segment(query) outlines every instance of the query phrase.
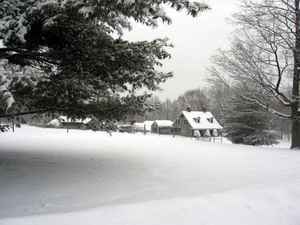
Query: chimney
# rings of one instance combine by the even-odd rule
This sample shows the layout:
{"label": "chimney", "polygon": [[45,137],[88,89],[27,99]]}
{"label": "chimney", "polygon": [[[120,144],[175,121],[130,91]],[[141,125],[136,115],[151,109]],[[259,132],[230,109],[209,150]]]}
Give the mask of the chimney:
{"label": "chimney", "polygon": [[202,109],[203,112],[206,113],[206,106],[203,106]]}
{"label": "chimney", "polygon": [[187,112],[191,112],[191,107],[192,106],[188,105],[186,110]]}

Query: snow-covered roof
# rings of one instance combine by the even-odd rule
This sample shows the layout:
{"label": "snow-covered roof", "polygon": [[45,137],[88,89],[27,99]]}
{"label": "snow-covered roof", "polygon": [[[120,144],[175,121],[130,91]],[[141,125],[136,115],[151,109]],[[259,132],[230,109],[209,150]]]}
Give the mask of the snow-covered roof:
{"label": "snow-covered roof", "polygon": [[144,124],[145,126],[147,131],[151,131],[151,127],[154,121],[145,121]]}
{"label": "snow-covered roof", "polygon": [[146,121],[142,123],[136,123],[132,126],[140,130],[144,130],[145,126],[146,127],[146,131],[151,131],[151,127],[154,122],[155,121]]}
{"label": "snow-covered roof", "polygon": [[[70,122],[81,123],[86,124],[92,120],[91,118],[87,118],[83,120],[81,119],[74,119],[74,120],[69,118],[69,123]],[[59,117],[58,119],[62,122],[67,122],[68,120],[68,118],[65,116],[59,116]],[[52,122],[51,120],[50,124]]]}
{"label": "snow-covered roof", "polygon": [[133,127],[138,128],[139,128],[143,129],[144,127],[144,123],[134,123]]}
{"label": "snow-covered roof", "polygon": [[129,128],[133,126],[130,124],[123,124],[118,126],[121,128],[127,128],[125,127]]}
{"label": "snow-covered roof", "polygon": [[[193,129],[218,129],[216,130],[223,129],[223,128],[214,117],[211,112],[207,111],[208,112],[198,111],[192,111],[190,112],[186,111],[182,111],[182,113],[186,118]],[[199,121],[198,118],[200,118],[200,122],[197,121]]]}
{"label": "snow-covered roof", "polygon": [[172,126],[173,122],[169,120],[156,120],[154,121],[158,126],[159,127],[165,127]]}
{"label": "snow-covered roof", "polygon": [[57,127],[58,125],[59,127],[59,120],[58,119],[54,119],[50,121],[47,125],[52,125]]}

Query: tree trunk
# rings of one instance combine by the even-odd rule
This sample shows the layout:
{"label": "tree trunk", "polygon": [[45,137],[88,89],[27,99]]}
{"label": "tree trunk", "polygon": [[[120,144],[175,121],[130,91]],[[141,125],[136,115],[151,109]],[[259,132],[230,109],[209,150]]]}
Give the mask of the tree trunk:
{"label": "tree trunk", "polygon": [[300,24],[299,5],[299,0],[295,0],[295,24],[296,36],[294,54],[294,61],[293,92],[293,97],[292,95],[293,102],[291,106],[292,112],[292,140],[291,149],[300,149],[300,135],[299,112],[299,82],[300,60],[300,37],[299,28]]}
{"label": "tree trunk", "polygon": [[298,112],[299,104],[295,104],[292,108],[292,140],[291,149],[300,149],[300,125],[299,121]]}
{"label": "tree trunk", "polygon": [[12,119],[12,129],[14,133],[15,131],[15,115]]}

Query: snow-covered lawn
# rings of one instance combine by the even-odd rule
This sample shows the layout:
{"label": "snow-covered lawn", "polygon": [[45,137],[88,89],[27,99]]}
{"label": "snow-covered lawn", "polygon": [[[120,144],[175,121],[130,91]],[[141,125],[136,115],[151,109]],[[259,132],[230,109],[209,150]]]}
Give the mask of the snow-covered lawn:
{"label": "snow-covered lawn", "polygon": [[114,133],[112,137],[104,132],[99,132],[72,130],[67,134],[66,130],[54,129],[45,129],[25,126],[13,133],[9,132],[0,135],[0,225],[23,225],[65,225],[69,224],[76,225],[109,225],[113,224],[132,225],[174,225],[199,225],[203,224],[240,225],[246,224],[281,225],[300,225],[300,151],[289,150],[289,143],[282,143],[278,146],[270,147],[255,147],[225,143],[212,143],[197,141],[182,137],[134,134]]}

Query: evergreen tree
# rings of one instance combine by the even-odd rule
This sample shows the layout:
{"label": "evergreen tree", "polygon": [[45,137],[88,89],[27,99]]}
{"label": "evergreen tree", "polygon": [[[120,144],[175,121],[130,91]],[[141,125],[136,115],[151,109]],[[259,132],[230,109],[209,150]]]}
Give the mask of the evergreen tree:
{"label": "evergreen tree", "polygon": [[49,0],[6,0],[0,2],[0,38],[5,46],[0,49],[0,95],[0,99],[7,103],[1,107],[1,116],[18,115],[35,112],[62,112],[70,117],[80,117],[95,116],[100,120],[120,119],[129,114],[138,114],[150,107],[146,101],[150,94],[135,95],[137,89],[146,88],[151,91],[159,89],[159,84],[173,76],[171,72],[167,73],[159,72],[154,68],[161,65],[160,61],[170,57],[165,48],[171,46],[166,39],[158,39],[151,41],[129,42],[112,36],[112,32],[116,31],[121,35],[124,28],[131,29],[129,19],[132,18],[139,22],[149,26],[157,26],[157,19],[170,23],[171,19],[162,11],[162,5],[167,4],[177,10],[186,9],[189,15],[195,16],[201,11],[208,8],[206,5],[182,0],[161,1],[157,0],[148,1],[144,0],[140,1],[117,0],[113,1],[59,0],[55,1]]}
{"label": "evergreen tree", "polygon": [[224,112],[223,120],[224,132],[227,138],[231,141],[236,144],[256,145],[271,145],[277,143],[273,135],[268,132],[270,122],[268,119],[269,116],[267,112],[262,110],[257,104],[249,103],[236,98],[232,98],[229,103]]}

